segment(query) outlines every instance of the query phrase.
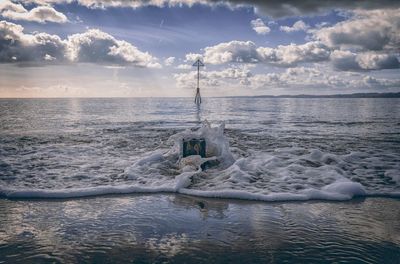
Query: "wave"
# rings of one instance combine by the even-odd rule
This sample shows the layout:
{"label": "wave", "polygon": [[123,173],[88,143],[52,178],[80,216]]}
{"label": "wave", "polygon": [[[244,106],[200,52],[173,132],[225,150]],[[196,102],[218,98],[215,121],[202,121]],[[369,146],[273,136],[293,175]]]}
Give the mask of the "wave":
{"label": "wave", "polygon": [[[383,161],[378,157],[371,157],[371,153],[354,152],[344,155],[337,155],[330,153],[325,153],[317,149],[287,148],[281,148],[267,153],[250,151],[247,156],[240,156],[240,153],[234,153],[236,148],[230,148],[229,140],[224,134],[224,123],[214,128],[206,122],[203,126],[196,130],[187,129],[170,137],[169,141],[172,145],[171,149],[158,150],[146,154],[124,170],[126,182],[80,188],[43,189],[0,186],[0,197],[11,198],[72,198],[116,194],[149,193],[177,193],[202,197],[240,199],[264,201],[295,201],[318,200],[343,201],[356,197],[377,196],[400,197],[399,184],[399,164],[387,168],[383,176],[370,179],[371,170],[370,166],[377,164],[382,167]],[[206,159],[199,156],[180,157],[182,140],[188,138],[204,138],[206,142]],[[212,160],[215,166],[203,171],[201,165]],[[385,155],[383,159],[396,159],[395,156]],[[372,181],[374,189],[367,189]],[[389,189],[385,182],[392,182]]]}
{"label": "wave", "polygon": [[381,197],[400,198],[400,192],[384,193],[375,192],[367,193],[361,184],[352,182],[337,182],[323,188],[323,190],[313,189],[308,189],[298,193],[290,193],[286,192],[265,194],[255,193],[243,190],[230,190],[208,191],[183,188],[178,189],[169,186],[147,187],[132,186],[128,185],[110,186],[102,186],[82,188],[76,188],[52,190],[40,189],[0,189],[0,197],[15,199],[56,199],[77,198],[106,195],[121,194],[135,194],[158,193],[176,193],[201,197],[210,198],[236,199],[272,202],[279,201],[301,201],[314,200],[343,201],[350,200],[356,197]]}

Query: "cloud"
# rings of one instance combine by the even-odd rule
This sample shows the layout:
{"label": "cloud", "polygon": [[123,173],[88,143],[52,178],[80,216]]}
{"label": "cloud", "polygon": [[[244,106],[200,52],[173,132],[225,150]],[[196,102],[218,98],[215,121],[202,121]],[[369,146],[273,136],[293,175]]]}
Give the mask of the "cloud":
{"label": "cloud", "polygon": [[[252,66],[246,65],[230,65],[226,68],[212,71],[202,71],[200,74],[201,88],[214,91],[213,93],[218,92],[217,88],[224,88],[222,95],[226,95],[227,89],[233,94],[243,89],[248,89],[260,91],[272,91],[269,89],[277,89],[279,90],[286,89],[295,91],[297,89],[304,92],[304,89],[315,89],[321,91],[331,91],[329,89],[338,89],[342,91],[350,90],[355,92],[357,89],[374,88],[383,89],[400,87],[400,79],[392,79],[376,78],[371,76],[358,73],[349,72],[338,74],[328,68],[312,67],[297,67],[289,68],[284,71],[264,73],[252,73]],[[174,78],[178,87],[188,89],[193,89],[196,85],[197,71],[190,71],[190,72],[175,74]]]}
{"label": "cloud", "polygon": [[28,11],[20,4],[17,4],[12,2],[8,0],[3,0],[5,1],[0,2],[0,12],[3,12],[7,10],[14,12],[23,13]]}
{"label": "cloud", "polygon": [[33,62],[48,61],[50,57],[54,60],[60,61],[60,62],[65,60],[66,45],[67,43],[58,36],[45,33],[25,34],[23,32],[23,27],[16,24],[4,21],[0,21],[0,62]]}
{"label": "cloud", "polygon": [[276,73],[268,73],[266,74],[259,74],[255,75],[249,80],[249,84],[255,89],[258,89],[268,87],[280,87],[280,88],[288,86],[287,80],[285,80],[283,75]]}
{"label": "cloud", "polygon": [[69,36],[67,42],[67,55],[71,62],[77,62],[101,63],[108,64],[118,64],[123,65],[128,64],[143,67],[160,68],[161,66],[154,57],[147,52],[141,52],[138,48],[127,42],[122,40],[117,40],[112,36],[97,29],[91,29],[86,32]]}
{"label": "cloud", "polygon": [[391,69],[399,68],[400,64],[398,58],[391,54],[385,54],[373,52],[354,53],[350,51],[335,50],[331,54],[331,58],[332,64],[335,69],[345,71],[357,71]]}
{"label": "cloud", "polygon": [[181,70],[190,70],[194,68],[192,68],[193,66],[186,64],[181,64],[176,67],[174,68]]}
{"label": "cloud", "polygon": [[167,66],[172,66],[170,65],[174,64],[175,60],[175,57],[169,57],[164,60],[164,64]]}
{"label": "cloud", "polygon": [[251,25],[253,30],[258,34],[263,35],[265,35],[271,31],[271,29],[266,25],[265,24],[259,17],[258,19],[254,20],[251,21]]}
{"label": "cloud", "polygon": [[322,75],[322,72],[319,70],[315,68],[305,67],[298,67],[294,68],[288,68],[286,71],[286,75],[289,76],[297,76],[306,74],[310,77],[318,77]]}
{"label": "cloud", "polygon": [[57,23],[64,23],[69,22],[67,18],[63,13],[59,12],[50,6],[39,6],[32,9],[28,11],[23,5],[14,3],[8,0],[6,0],[0,3],[0,15],[6,18],[13,20],[21,20],[32,21],[40,23],[52,22]]}
{"label": "cloud", "polygon": [[[248,80],[252,75],[248,66],[239,66],[237,67],[230,67],[217,71],[202,71],[200,74],[201,85],[207,88],[216,87],[223,85],[228,85],[232,86],[239,85],[245,85],[248,81]],[[190,72],[174,74],[174,78],[178,87],[191,89],[195,86],[197,78],[197,71],[190,71]]]}
{"label": "cloud", "polygon": [[376,1],[372,0],[350,1],[324,0],[326,1],[312,0],[305,1],[301,0],[283,0],[279,1],[267,0],[233,0],[221,1],[215,0],[214,2],[224,3],[232,6],[249,5],[254,7],[256,12],[273,18],[294,17],[308,15],[322,14],[335,9],[342,9],[351,10],[364,9],[368,10],[372,9],[391,8],[400,7],[399,1],[393,0],[386,0]]}
{"label": "cloud", "polygon": [[400,79],[395,79],[377,78],[368,75],[363,77],[361,80],[357,80],[353,81],[353,85],[358,87],[359,88],[365,88],[365,87],[378,89],[399,88],[400,86]]}
{"label": "cloud", "polygon": [[306,23],[301,20],[300,20],[296,22],[291,26],[293,27],[285,26],[280,26],[280,30],[289,33],[299,31],[305,31],[310,27]]}
{"label": "cloud", "polygon": [[190,54],[186,54],[185,57],[185,62],[193,62],[193,64],[196,60],[200,59],[203,60],[203,56],[202,54],[194,53],[188,53]]}
{"label": "cloud", "polygon": [[0,21],[0,62],[4,63],[17,62],[21,62],[28,63],[33,62],[40,63],[63,63],[80,62],[125,65],[132,65],[142,67],[148,67],[159,68],[161,66],[153,56],[146,52],[142,52],[136,47],[125,41],[116,39],[112,36],[106,33],[96,29],[89,30],[83,33],[71,35],[66,39],[62,39],[58,36],[45,33],[39,33],[25,34],[22,26],[6,21]]}
{"label": "cloud", "polygon": [[[303,67],[290,68],[280,73],[275,72],[267,73],[260,73],[256,74],[251,71],[252,66],[246,65],[240,65],[234,66],[230,65],[229,67],[215,71],[205,71],[201,72],[201,86],[207,89],[211,89],[217,87],[226,87],[247,88],[255,90],[259,89],[280,88],[314,87],[319,89],[323,86],[328,86],[328,76],[318,69],[317,68]],[[175,74],[174,77],[178,87],[192,89],[195,85],[197,74],[196,70],[191,72]],[[331,83],[334,81],[331,77]]]}
{"label": "cloud", "polygon": [[[282,73],[253,74],[250,66],[243,65],[239,66],[230,66],[221,70],[213,71],[204,71],[200,73],[201,86],[206,89],[214,89],[217,87],[225,87],[248,88],[255,90],[275,87],[273,88],[282,88],[291,86],[295,87],[301,85],[307,86],[314,85],[316,76],[320,76],[321,74],[317,69],[300,67],[301,68],[296,68],[288,69]],[[174,75],[175,80],[178,87],[192,89],[196,85],[197,71],[192,71],[187,73],[180,73]]]}
{"label": "cloud", "polygon": [[330,62],[336,70],[347,71],[362,71],[392,69],[399,68],[399,60],[396,55],[385,51],[358,51],[356,52],[344,49],[342,50],[329,47],[321,41],[312,41],[300,44],[279,45],[275,48],[258,46],[252,41],[241,41],[235,40],[228,42],[220,43],[214,46],[206,47],[203,54],[190,54],[186,55],[187,60],[189,58],[202,57],[205,63],[216,65],[233,63],[246,64],[263,64],[281,67],[295,67],[300,64],[309,63]]}
{"label": "cloud", "polygon": [[229,42],[221,43],[217,45],[205,48],[204,59],[205,63],[216,64],[220,64],[233,62],[244,63],[255,63],[259,61],[259,56],[256,45],[251,41],[238,41],[234,40]]}
{"label": "cloud", "polygon": [[356,60],[359,65],[362,69],[370,70],[391,69],[399,68],[400,64],[398,58],[395,56],[391,54],[380,54],[373,52],[365,52],[367,53],[362,53],[356,56]]}
{"label": "cloud", "polygon": [[234,63],[262,63],[284,67],[291,67],[295,66],[299,63],[314,62],[325,61],[329,59],[330,49],[320,42],[310,42],[299,45],[295,44],[285,45],[280,45],[276,48],[264,47],[258,47],[251,41],[240,41],[234,40],[234,41],[223,43],[210,47],[206,47],[203,55],[205,63],[215,64]]}
{"label": "cloud", "polygon": [[370,76],[366,76],[359,82],[361,85],[363,84],[371,88],[388,88],[397,87],[397,89],[400,85],[400,79],[391,79],[377,78]]}
{"label": "cloud", "polygon": [[334,50],[330,56],[330,58],[332,62],[333,67],[338,70],[348,71],[355,70],[360,70],[360,68],[358,64],[355,59],[356,58],[356,54],[350,51],[348,51]]}
{"label": "cloud", "polygon": [[393,79],[375,78],[371,76],[359,74],[355,75],[351,74],[344,74],[338,75],[333,72],[327,71],[322,71],[316,68],[297,67],[288,69],[284,72],[280,73],[255,74],[248,78],[249,84],[253,89],[282,88],[303,89],[307,88],[324,89],[328,88],[341,89],[365,89],[366,86],[370,88],[388,88],[399,87],[400,83],[400,79]]}
{"label": "cloud", "polygon": [[357,10],[361,9],[368,10],[387,8],[400,8],[400,2],[397,0],[382,0],[378,1],[374,0],[349,1],[327,0],[323,1],[317,0],[282,0],[278,1],[270,0],[136,0],[134,1],[122,0],[40,0],[24,0],[27,1],[42,4],[66,3],[75,2],[83,6],[90,8],[126,7],[135,8],[139,8],[145,6],[155,6],[159,7],[174,6],[183,6],[181,5],[191,6],[198,4],[213,6],[223,5],[232,8],[239,8],[245,6],[253,7],[257,13],[274,18],[291,17],[318,14],[322,14],[335,9]]}
{"label": "cloud", "polygon": [[355,11],[353,17],[348,20],[338,23],[330,27],[324,27],[314,33],[315,38],[320,40],[330,47],[338,48],[339,47],[353,47],[365,50],[388,50],[393,49],[398,51],[400,46],[400,9],[395,9],[391,10],[387,9],[369,11],[361,10]]}
{"label": "cloud", "polygon": [[284,72],[278,73],[254,74],[248,79],[251,86],[256,89],[271,88],[281,88],[290,87],[294,88],[315,87],[320,88],[324,81],[326,77],[323,72],[316,68],[310,67],[295,67],[286,69]]}
{"label": "cloud", "polygon": [[285,45],[280,45],[276,48],[261,47],[257,49],[262,61],[266,63],[272,64],[277,66],[281,66],[290,67],[295,66],[300,63],[316,62],[327,61],[330,55],[330,49],[322,43],[313,41],[303,44],[299,45],[295,44]]}

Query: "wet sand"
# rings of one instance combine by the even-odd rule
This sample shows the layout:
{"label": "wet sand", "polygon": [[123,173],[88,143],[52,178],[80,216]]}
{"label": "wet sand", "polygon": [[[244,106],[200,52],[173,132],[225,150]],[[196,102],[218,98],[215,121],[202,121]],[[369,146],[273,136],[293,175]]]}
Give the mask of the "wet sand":
{"label": "wet sand", "polygon": [[273,203],[233,200],[207,199],[182,195],[166,194],[136,195],[104,196],[80,199],[52,200],[14,200],[0,199],[0,263],[155,263],[173,262],[178,263],[281,263],[290,262],[303,263],[400,263],[400,199],[379,198],[355,199],[345,202],[326,202],[320,201]]}

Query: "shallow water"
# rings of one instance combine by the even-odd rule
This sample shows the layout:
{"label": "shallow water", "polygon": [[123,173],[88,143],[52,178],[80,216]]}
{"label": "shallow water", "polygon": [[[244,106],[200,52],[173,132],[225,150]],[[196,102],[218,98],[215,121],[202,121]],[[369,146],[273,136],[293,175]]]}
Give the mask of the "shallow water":
{"label": "shallow water", "polygon": [[[0,196],[13,197],[70,197],[114,193],[149,192],[178,192],[203,196],[265,200],[297,200],[320,199],[345,200],[357,195],[400,196],[400,100],[379,98],[374,99],[226,98],[207,98],[199,111],[190,99],[154,99],[0,99]],[[206,118],[212,124],[225,122],[225,139],[229,142],[234,161],[226,166],[186,175],[189,181],[182,176],[183,170],[179,166],[179,156],[166,154],[174,147],[169,138],[186,129],[196,130]]]}
{"label": "shallow water", "polygon": [[199,198],[191,196],[154,194],[145,195],[105,196],[101,197],[65,200],[14,200],[0,199],[0,263],[192,263],[399,263],[400,255],[400,199],[379,198],[355,199],[345,203],[333,202],[271,203]]}

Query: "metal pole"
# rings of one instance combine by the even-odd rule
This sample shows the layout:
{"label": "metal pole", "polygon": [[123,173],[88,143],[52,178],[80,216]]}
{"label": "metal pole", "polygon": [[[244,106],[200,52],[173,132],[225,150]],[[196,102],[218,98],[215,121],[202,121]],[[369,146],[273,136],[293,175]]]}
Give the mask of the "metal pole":
{"label": "metal pole", "polygon": [[198,73],[197,76],[197,86],[195,99],[195,103],[199,106],[201,104],[201,100],[199,84],[200,75],[199,71],[201,66],[205,66],[204,65],[199,59],[193,64],[193,66],[197,66]]}
{"label": "metal pole", "polygon": [[197,78],[198,76],[197,81],[197,88],[199,88],[199,73],[200,65],[199,64],[197,65],[198,71],[198,75]]}

